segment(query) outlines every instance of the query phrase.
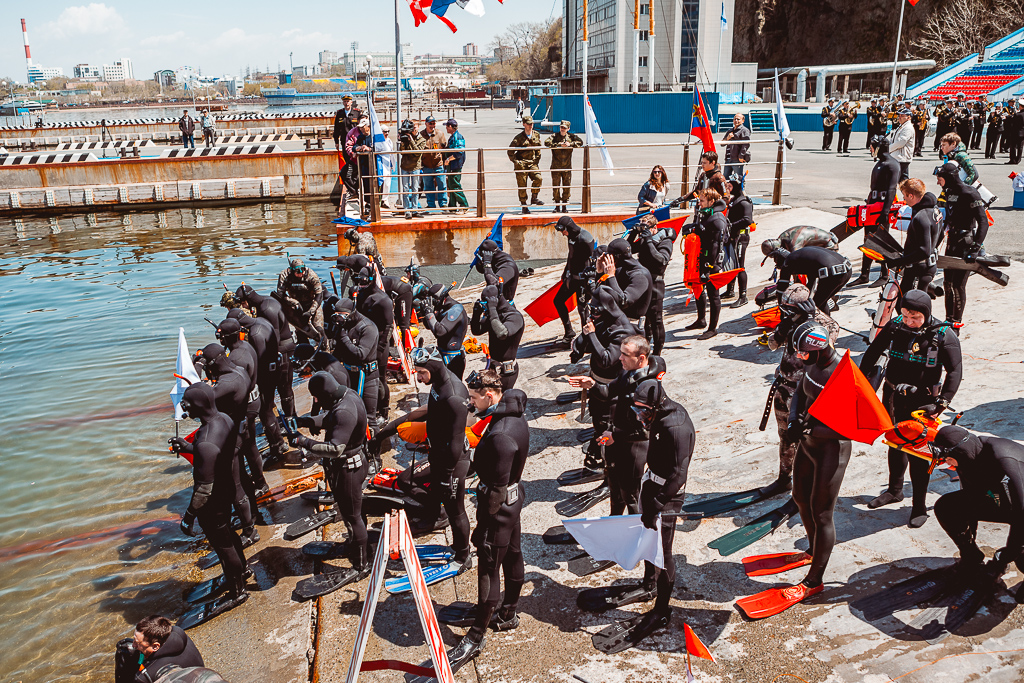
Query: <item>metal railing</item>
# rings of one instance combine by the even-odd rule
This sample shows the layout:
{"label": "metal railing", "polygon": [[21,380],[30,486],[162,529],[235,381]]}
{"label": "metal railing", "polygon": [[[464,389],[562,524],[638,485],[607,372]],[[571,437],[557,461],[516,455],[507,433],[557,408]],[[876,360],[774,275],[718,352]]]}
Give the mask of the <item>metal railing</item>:
{"label": "metal railing", "polygon": [[[633,151],[652,150],[643,156],[649,163],[614,165],[615,182],[602,182],[594,177],[605,169],[599,158],[601,147],[582,146],[582,167],[566,169],[545,169],[543,157],[552,154],[552,147],[487,147],[458,149],[399,150],[388,152],[361,152],[358,166],[367,166],[368,174],[357,181],[360,207],[368,206],[371,222],[379,222],[389,210],[394,217],[407,212],[449,215],[456,209],[469,208],[480,218],[488,216],[488,203],[515,207],[520,205],[507,200],[521,189],[515,181],[516,173],[542,173],[541,191],[551,189],[549,172],[561,170],[572,171],[570,191],[580,190],[580,211],[590,214],[597,207],[637,205],[636,195],[655,164],[662,166],[669,175],[678,170],[680,182],[679,196],[686,196],[700,170],[700,143],[678,142],[657,142],[653,143],[619,143],[605,145],[613,160],[627,150]],[[773,205],[781,204],[783,193],[784,169],[795,162],[785,160],[783,142],[776,139],[756,139],[744,141],[715,141],[716,147],[723,151],[718,162],[724,172],[727,167],[740,165],[746,176],[744,181],[748,196],[770,198]],[[456,152],[466,153],[463,169],[458,173],[446,170],[428,173],[418,170],[421,179],[428,177],[442,179],[445,190],[428,192],[421,181],[415,193],[405,192],[401,179],[409,175],[409,171],[398,172],[401,158],[406,155],[440,154],[442,159]],[[417,207],[383,208],[382,201],[396,195],[404,201],[406,195],[414,195],[418,206],[421,194],[442,194],[446,205],[449,199],[448,179],[451,175],[472,181],[461,187],[470,207]],[[543,156],[536,169],[517,171],[507,156],[508,151],[519,151],[537,150]],[[383,154],[392,158],[394,171],[388,177],[398,176],[398,189],[382,188],[375,160]],[[724,149],[731,145],[750,145],[751,161],[726,164]],[[774,160],[756,161],[757,149],[770,150],[773,145],[776,153]],[[766,170],[771,167],[771,174],[763,177],[751,177],[750,170]],[[512,178],[513,184],[495,184],[494,177]],[[673,152],[680,153],[679,163],[665,163]],[[528,177],[525,189],[528,195],[533,193],[532,183]],[[748,191],[752,183],[757,185],[759,191]],[[476,169],[469,169],[474,156]],[[599,201],[595,196],[596,192],[603,196]],[[370,193],[369,202],[365,194],[368,188]],[[666,203],[675,197],[665,196]],[[762,184],[770,184],[770,190]]]}

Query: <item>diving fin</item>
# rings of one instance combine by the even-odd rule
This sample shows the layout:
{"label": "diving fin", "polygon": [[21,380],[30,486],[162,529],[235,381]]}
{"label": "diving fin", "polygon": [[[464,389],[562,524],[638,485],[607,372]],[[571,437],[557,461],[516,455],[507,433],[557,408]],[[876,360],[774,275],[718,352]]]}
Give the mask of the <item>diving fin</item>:
{"label": "diving fin", "polygon": [[631,582],[625,584],[585,589],[578,594],[576,601],[578,607],[583,610],[593,612],[602,612],[640,602],[647,602],[656,598],[657,594],[656,589],[646,590],[641,583]]}
{"label": "diving fin", "polygon": [[582,430],[577,433],[576,437],[579,442],[586,442],[591,440],[594,438],[595,432],[594,428],[590,427]]}
{"label": "diving fin", "polygon": [[237,595],[223,595],[212,601],[199,605],[188,611],[178,620],[177,625],[184,631],[206,622],[244,603],[249,597],[248,591]]}
{"label": "diving fin", "polygon": [[561,405],[570,404],[580,400],[582,395],[582,391],[573,391],[569,392],[564,392],[559,394],[556,398],[556,404]]}
{"label": "diving fin", "polygon": [[298,601],[302,601],[326,595],[347,585],[361,580],[369,576],[373,565],[368,562],[362,569],[350,568],[330,568],[335,570],[302,579],[296,585],[292,596]]}
{"label": "diving fin", "polygon": [[284,540],[289,541],[293,540],[338,520],[340,517],[335,509],[329,509],[303,518],[289,525],[285,531],[283,536]]}
{"label": "diving fin", "polygon": [[585,552],[569,560],[568,565],[568,570],[576,576],[583,577],[608,569],[616,564],[614,561],[604,560],[596,560]]}
{"label": "diving fin", "polygon": [[346,557],[349,549],[347,542],[324,541],[315,541],[306,544],[301,548],[302,554],[309,558],[322,561]]}
{"label": "diving fin", "polygon": [[610,497],[610,489],[607,485],[604,484],[590,491],[580,493],[560,502],[555,505],[555,510],[557,514],[564,518],[573,518],[595,506],[606,499]]}
{"label": "diving fin", "polygon": [[596,649],[605,654],[614,654],[632,648],[645,638],[657,631],[666,628],[671,620],[670,614],[660,614],[653,611],[624,620],[618,621],[602,630],[592,636],[592,641]]}
{"label": "diving fin", "polygon": [[468,627],[472,625],[475,619],[478,608],[477,604],[464,601],[457,601],[438,610],[437,615],[438,622],[452,626],[461,627]]}
{"label": "diving fin", "polygon": [[786,552],[745,557],[742,561],[744,570],[747,576],[752,577],[778,574],[810,564],[812,560],[812,556],[805,552]]}
{"label": "diving fin", "polygon": [[[465,563],[450,562],[446,564],[436,564],[428,566],[422,568],[423,577],[427,586],[452,578],[459,575],[472,566],[472,561]],[[412,590],[408,575],[390,578],[385,581],[385,588],[388,593],[395,594],[408,592]]]}
{"label": "diving fin", "polygon": [[300,494],[300,498],[309,502],[312,502],[319,505],[333,505],[335,501],[333,492],[329,491],[307,491]]}
{"label": "diving fin", "polygon": [[954,564],[927,571],[895,584],[878,592],[851,602],[851,607],[862,612],[866,621],[874,621],[895,612],[912,608],[932,599],[944,591],[949,581],[954,575]]}
{"label": "diving fin", "polygon": [[[230,587],[228,579],[222,574],[221,575],[202,582],[192,589],[184,598],[185,602],[193,604],[204,602],[222,593]],[[246,567],[243,576],[243,582],[254,576],[250,568]]]}
{"label": "diving fin", "polygon": [[779,588],[772,588],[753,595],[737,599],[736,604],[749,618],[754,619],[766,618],[780,613],[805,599],[823,591],[825,584],[820,584],[814,588],[810,588],[801,583]]}
{"label": "diving fin", "polygon": [[710,547],[718,550],[721,556],[726,557],[748,546],[767,535],[783,524],[798,511],[792,499],[785,504],[759,517],[742,527],[706,544]]}
{"label": "diving fin", "polygon": [[587,467],[565,471],[555,479],[560,486],[574,486],[603,480],[605,476],[604,469],[592,469]]}
{"label": "diving fin", "polygon": [[703,512],[705,517],[712,517],[723,514],[742,507],[756,503],[784,492],[788,492],[789,489],[776,482],[771,485],[723,496],[686,505],[682,509],[686,512]]}
{"label": "diving fin", "polygon": [[566,529],[563,525],[558,525],[550,528],[541,536],[545,544],[565,545],[576,543],[575,539]]}
{"label": "diving fin", "polygon": [[948,592],[933,606],[926,609],[907,625],[907,633],[917,633],[930,644],[935,644],[941,641],[972,618],[996,589],[996,580],[980,571],[964,583],[957,583],[959,588]]}

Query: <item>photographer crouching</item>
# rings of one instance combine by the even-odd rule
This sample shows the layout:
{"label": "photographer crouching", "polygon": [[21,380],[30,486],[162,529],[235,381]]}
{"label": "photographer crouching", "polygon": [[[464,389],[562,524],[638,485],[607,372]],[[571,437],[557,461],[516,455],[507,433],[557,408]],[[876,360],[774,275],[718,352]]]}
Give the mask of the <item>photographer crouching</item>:
{"label": "photographer crouching", "polygon": [[170,665],[182,668],[204,667],[203,657],[193,642],[181,628],[173,625],[168,618],[158,615],[152,615],[144,618],[136,624],[134,636],[118,642],[115,655],[115,683],[154,683],[160,676],[159,671]]}

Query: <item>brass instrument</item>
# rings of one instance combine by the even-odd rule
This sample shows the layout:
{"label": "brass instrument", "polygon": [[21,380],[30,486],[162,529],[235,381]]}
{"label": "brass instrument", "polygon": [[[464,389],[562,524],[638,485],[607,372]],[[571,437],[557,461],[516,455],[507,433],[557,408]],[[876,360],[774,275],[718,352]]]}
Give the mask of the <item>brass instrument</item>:
{"label": "brass instrument", "polygon": [[[829,126],[834,126],[838,121],[838,113],[843,103],[838,103],[831,111],[829,115],[824,120],[824,125]],[[857,101],[851,111],[855,110],[860,108],[862,102]]]}

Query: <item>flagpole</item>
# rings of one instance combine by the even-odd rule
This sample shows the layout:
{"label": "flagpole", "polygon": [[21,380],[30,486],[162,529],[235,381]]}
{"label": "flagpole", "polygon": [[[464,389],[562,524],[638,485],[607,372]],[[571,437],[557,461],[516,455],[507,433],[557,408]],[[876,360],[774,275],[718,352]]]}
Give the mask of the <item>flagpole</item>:
{"label": "flagpole", "polygon": [[[400,76],[401,50],[399,20],[399,1],[395,0],[395,75],[396,87],[395,91],[396,99],[396,142],[400,141],[400,128],[402,120],[401,113]],[[392,171],[397,174],[398,190],[398,195],[402,200],[404,208],[405,195],[402,194],[402,176],[401,157],[399,153],[392,157],[398,160],[397,167]],[[400,144],[394,146],[396,150],[400,149]],[[407,207],[405,211],[410,211]]]}
{"label": "flagpole", "polygon": [[[718,55],[718,60],[716,76],[715,90],[720,92],[721,61],[722,57],[722,46],[723,42],[722,35],[724,31],[720,25],[720,33]],[[724,1],[722,4],[722,16],[724,16]]]}
{"label": "flagpole", "polygon": [[900,5],[900,14],[894,61],[892,75],[890,91],[890,99],[894,98],[896,87],[896,75],[901,36],[906,0],[897,0]]}
{"label": "flagpole", "polygon": [[639,14],[640,4],[639,0],[635,0],[634,17],[633,50],[631,91],[635,93],[639,91],[638,87],[639,69]]}
{"label": "flagpole", "polygon": [[583,0],[583,26],[582,67],[582,92],[585,102],[588,89],[588,0]]}

